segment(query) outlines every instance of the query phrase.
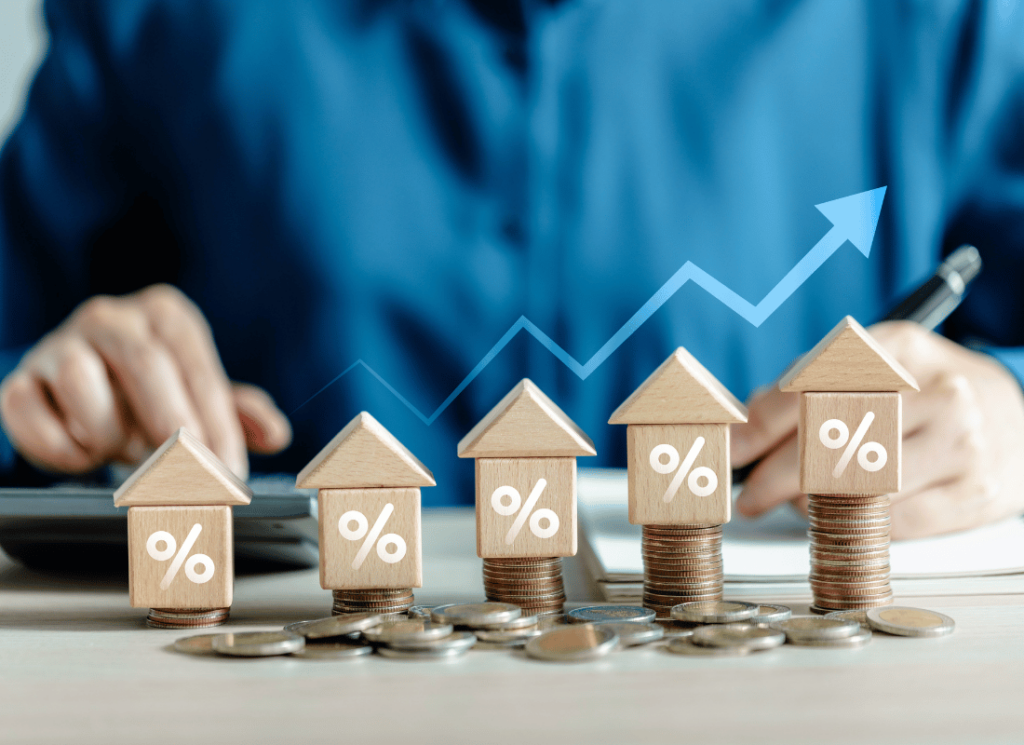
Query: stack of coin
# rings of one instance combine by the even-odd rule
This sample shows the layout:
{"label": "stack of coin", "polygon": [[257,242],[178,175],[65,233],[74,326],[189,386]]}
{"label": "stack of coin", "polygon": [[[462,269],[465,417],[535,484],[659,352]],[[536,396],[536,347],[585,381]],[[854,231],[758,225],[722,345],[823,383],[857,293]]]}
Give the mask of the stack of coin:
{"label": "stack of coin", "polygon": [[414,603],[413,589],[375,589],[373,590],[333,590],[333,605],[332,614],[337,615],[351,613],[374,613],[383,615],[404,614]]}
{"label": "stack of coin", "polygon": [[226,623],[229,613],[229,608],[221,608],[217,609],[150,609],[146,624],[152,628],[198,628],[216,626]]}
{"label": "stack of coin", "polygon": [[528,615],[549,616],[562,616],[566,599],[562,577],[561,558],[501,558],[503,559],[483,559],[483,576],[485,593],[488,600],[518,605]]}
{"label": "stack of coin", "polygon": [[858,610],[892,604],[893,596],[889,581],[890,566],[889,561],[890,523],[888,496],[824,496],[810,495],[809,500],[809,526],[811,570],[809,578],[814,598],[812,610],[823,613],[840,610]]}
{"label": "stack of coin", "polygon": [[654,610],[659,619],[668,619],[672,606],[691,601],[722,599],[723,570],[721,549],[722,529],[720,525],[706,526],[669,526],[645,525],[642,529],[642,554],[645,567],[643,601],[644,607]]}

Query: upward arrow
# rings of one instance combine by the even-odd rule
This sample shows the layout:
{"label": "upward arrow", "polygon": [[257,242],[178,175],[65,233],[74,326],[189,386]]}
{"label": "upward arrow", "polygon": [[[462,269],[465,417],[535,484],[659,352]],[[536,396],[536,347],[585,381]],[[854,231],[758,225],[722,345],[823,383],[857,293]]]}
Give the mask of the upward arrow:
{"label": "upward arrow", "polygon": [[769,317],[837,250],[849,240],[865,257],[869,256],[887,186],[878,188],[820,204],[816,206],[834,225],[758,304],[752,304],[693,263],[688,261],[584,364],[580,363],[525,316],[520,317],[435,411],[428,416],[421,412],[363,360],[359,359],[295,409],[293,414],[354,369],[362,366],[429,427],[451,403],[487,366],[521,330],[528,332],[581,379],[586,379],[688,281],[692,281],[757,328]]}

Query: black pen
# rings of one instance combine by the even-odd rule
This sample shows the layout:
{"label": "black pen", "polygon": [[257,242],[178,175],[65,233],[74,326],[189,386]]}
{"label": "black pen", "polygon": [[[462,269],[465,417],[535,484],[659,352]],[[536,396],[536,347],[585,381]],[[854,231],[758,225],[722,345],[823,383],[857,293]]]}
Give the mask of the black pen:
{"label": "black pen", "polygon": [[[969,285],[981,271],[982,261],[977,248],[966,243],[953,251],[939,266],[936,272],[919,287],[910,294],[881,320],[886,321],[906,320],[917,323],[932,331],[947,318],[961,303]],[[733,483],[742,483],[762,459],[757,460],[732,471]]]}

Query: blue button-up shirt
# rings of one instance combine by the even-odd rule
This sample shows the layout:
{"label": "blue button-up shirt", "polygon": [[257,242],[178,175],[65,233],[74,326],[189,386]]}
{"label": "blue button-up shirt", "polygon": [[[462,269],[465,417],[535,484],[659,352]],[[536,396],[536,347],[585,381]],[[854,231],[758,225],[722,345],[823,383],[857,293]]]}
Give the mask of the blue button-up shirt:
{"label": "blue button-up shirt", "polygon": [[[956,340],[980,340],[1020,374],[1024,333],[1024,136],[1024,11],[1018,3],[904,2],[562,2],[121,0],[47,4],[50,44],[21,120],[0,156],[0,344],[5,374],[24,350],[93,293],[130,291],[161,280],[179,285],[207,314],[229,375],[264,386],[293,417],[295,443],[281,456],[255,460],[256,469],[297,472],[358,410],[369,410],[435,472],[439,487],[424,491],[425,504],[468,502],[473,498],[472,463],[456,459],[457,441],[523,376],[531,377],[594,439],[599,455],[584,465],[623,465],[625,431],[605,424],[609,414],[677,345],[684,345],[739,397],[768,382],[847,313],[869,324],[933,271],[942,255],[964,241],[978,245],[987,268],[945,330]],[[756,304],[832,226],[813,205],[884,185],[888,187],[870,257],[846,243],[758,328],[693,283],[686,284],[584,380],[522,331],[452,401],[443,403],[522,315],[583,364],[688,260]],[[364,363],[309,399],[359,359]]]}

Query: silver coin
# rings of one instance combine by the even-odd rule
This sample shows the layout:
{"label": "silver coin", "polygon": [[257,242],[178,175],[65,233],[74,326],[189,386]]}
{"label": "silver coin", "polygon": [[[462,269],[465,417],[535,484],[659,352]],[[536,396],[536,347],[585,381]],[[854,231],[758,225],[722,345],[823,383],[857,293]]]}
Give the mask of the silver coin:
{"label": "silver coin", "polygon": [[414,605],[407,610],[407,615],[411,618],[417,617],[420,618],[430,618],[432,607],[423,605]]}
{"label": "silver coin", "polygon": [[641,622],[652,622],[655,618],[655,611],[637,606],[611,605],[592,606],[575,609],[568,613],[569,623]]}
{"label": "silver coin", "polygon": [[856,621],[865,627],[870,627],[867,618],[867,614],[865,610],[846,610],[842,611],[834,611],[824,614],[825,618]]}
{"label": "silver coin", "polygon": [[472,633],[459,631],[452,633],[440,639],[426,640],[418,640],[406,639],[390,642],[387,646],[395,649],[416,650],[427,650],[456,649],[464,651],[472,647],[477,642],[477,637]]}
{"label": "silver coin", "polygon": [[285,627],[285,631],[311,639],[327,638],[344,636],[371,628],[380,624],[383,619],[382,615],[377,613],[352,613],[290,624]]}
{"label": "silver coin", "polygon": [[493,602],[483,602],[468,604],[448,604],[435,607],[431,612],[432,620],[439,623],[449,623],[455,625],[472,625],[506,623],[521,617],[522,611],[520,607],[509,603]]}
{"label": "silver coin", "polygon": [[305,639],[301,636],[284,631],[272,632],[234,632],[217,635],[212,641],[213,650],[221,655],[252,657],[262,657],[291,654],[302,649],[305,644]]}
{"label": "silver coin", "polygon": [[618,646],[619,637],[612,629],[606,628],[605,624],[576,624],[552,629],[530,640],[524,649],[530,657],[547,661],[570,662],[593,660],[603,656],[614,650]]}
{"label": "silver coin", "polygon": [[183,653],[195,655],[211,655],[215,654],[212,643],[213,639],[222,634],[202,634],[181,638],[176,640],[173,646],[176,651]]}
{"label": "silver coin", "polygon": [[614,631],[619,637],[619,646],[628,647],[642,645],[654,642],[665,637],[665,629],[658,624],[646,622],[622,621],[602,622],[602,626]]}
{"label": "silver coin", "polygon": [[861,631],[861,626],[858,622],[848,619],[826,618],[818,616],[799,616],[771,625],[774,629],[784,632],[789,640],[795,642],[844,638],[852,636]]}
{"label": "silver coin", "polygon": [[787,637],[783,632],[772,629],[760,627],[750,623],[737,623],[705,626],[695,630],[691,638],[692,643],[703,646],[724,647],[743,647],[751,651],[759,651],[778,647],[785,643]]}
{"label": "silver coin", "polygon": [[304,648],[292,654],[305,659],[326,660],[351,659],[365,656],[371,654],[373,650],[372,646],[355,642],[319,642],[306,644]]}
{"label": "silver coin", "polygon": [[675,620],[702,623],[729,623],[748,620],[757,614],[759,606],[754,604],[738,601],[699,601],[679,604],[671,608],[671,617]]}
{"label": "silver coin", "polygon": [[670,621],[659,621],[658,624],[664,629],[664,639],[669,640],[676,638],[684,638],[691,637],[695,631],[695,626],[680,625]]}
{"label": "silver coin", "polygon": [[544,632],[537,628],[529,628],[525,629],[501,630],[487,630],[479,629],[473,632],[479,641],[490,643],[512,643],[517,642],[523,644],[530,639],[540,635]]}
{"label": "silver coin", "polygon": [[491,624],[480,624],[475,627],[482,630],[500,631],[505,630],[509,631],[519,629],[525,629],[538,626],[539,622],[539,616],[531,614],[532,615],[523,615],[516,619],[506,622]]}
{"label": "silver coin", "polygon": [[763,604],[759,604],[757,613],[749,621],[755,624],[767,624],[774,623],[786,620],[792,617],[792,611],[788,606],[773,604]]}
{"label": "silver coin", "polygon": [[796,646],[823,648],[854,648],[862,646],[872,639],[872,633],[870,629],[857,625],[858,630],[849,636],[838,638],[794,638],[786,636],[789,644]]}
{"label": "silver coin", "polygon": [[708,656],[712,657],[739,656],[749,654],[749,647],[734,646],[730,647],[722,647],[702,646],[694,644],[691,637],[677,637],[669,640],[665,648],[671,653],[692,656]]}
{"label": "silver coin", "polygon": [[437,623],[427,619],[419,618],[398,618],[387,620],[376,626],[363,630],[363,635],[369,642],[390,644],[411,643],[436,640],[451,635],[455,628],[450,624]]}
{"label": "silver coin", "polygon": [[429,648],[417,649],[408,649],[384,646],[377,649],[377,653],[387,658],[403,660],[438,660],[455,658],[464,655],[468,648],[445,648],[433,649]]}
{"label": "silver coin", "polygon": [[953,633],[956,623],[951,617],[934,611],[900,606],[888,606],[868,610],[866,614],[870,627],[889,634],[912,637],[938,637]]}

